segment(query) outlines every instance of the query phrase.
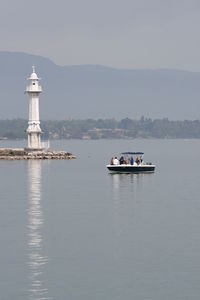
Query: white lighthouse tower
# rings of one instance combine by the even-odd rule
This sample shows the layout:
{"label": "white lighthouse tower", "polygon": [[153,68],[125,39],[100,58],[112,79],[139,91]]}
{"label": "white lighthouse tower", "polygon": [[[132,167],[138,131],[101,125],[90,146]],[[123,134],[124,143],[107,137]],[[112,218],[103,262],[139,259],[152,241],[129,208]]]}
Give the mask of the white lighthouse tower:
{"label": "white lighthouse tower", "polygon": [[42,89],[40,85],[39,84],[39,79],[36,73],[35,72],[35,68],[33,65],[32,69],[32,73],[30,77],[28,78],[29,82],[28,87],[27,85],[26,92],[28,93],[29,97],[29,119],[27,132],[28,134],[28,149],[33,150],[41,149],[41,140],[40,135],[41,137],[41,131],[39,117],[39,95],[42,91]]}

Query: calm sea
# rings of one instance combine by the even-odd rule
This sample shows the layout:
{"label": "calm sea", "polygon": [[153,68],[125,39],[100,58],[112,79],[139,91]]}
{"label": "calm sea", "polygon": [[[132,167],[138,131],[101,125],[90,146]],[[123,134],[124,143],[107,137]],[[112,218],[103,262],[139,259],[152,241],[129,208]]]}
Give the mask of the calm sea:
{"label": "calm sea", "polygon": [[[0,300],[50,299],[61,300],[165,300],[196,300],[200,298],[200,162],[199,158],[200,140],[138,140],[130,141],[117,140],[79,141],[74,140],[53,142],[52,148],[68,150],[77,155],[77,160],[67,161],[0,161]],[[155,162],[157,166],[155,174],[109,174],[105,166],[112,156],[123,151],[144,151],[146,160]],[[23,142],[1,142],[0,147],[17,145],[22,146]]]}

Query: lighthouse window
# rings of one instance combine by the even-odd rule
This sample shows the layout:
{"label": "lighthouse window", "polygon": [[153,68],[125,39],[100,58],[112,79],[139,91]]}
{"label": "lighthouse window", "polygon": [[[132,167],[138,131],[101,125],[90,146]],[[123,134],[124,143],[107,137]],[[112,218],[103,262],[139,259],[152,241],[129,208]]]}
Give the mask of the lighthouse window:
{"label": "lighthouse window", "polygon": [[35,85],[35,83],[32,84]]}

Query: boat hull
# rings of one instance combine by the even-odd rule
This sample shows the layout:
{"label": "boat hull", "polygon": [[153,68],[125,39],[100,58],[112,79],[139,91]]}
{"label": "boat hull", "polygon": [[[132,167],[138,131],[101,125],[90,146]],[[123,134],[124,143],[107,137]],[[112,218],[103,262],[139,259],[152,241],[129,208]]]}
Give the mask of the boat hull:
{"label": "boat hull", "polygon": [[123,165],[107,165],[107,169],[110,171],[120,173],[151,173],[155,171],[155,165]]}

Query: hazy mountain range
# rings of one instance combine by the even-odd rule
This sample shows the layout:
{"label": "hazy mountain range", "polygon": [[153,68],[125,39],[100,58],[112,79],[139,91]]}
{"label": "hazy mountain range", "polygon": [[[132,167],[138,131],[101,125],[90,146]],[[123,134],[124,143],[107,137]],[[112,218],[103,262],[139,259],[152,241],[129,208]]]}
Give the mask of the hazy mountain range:
{"label": "hazy mountain range", "polygon": [[89,118],[115,118],[119,119],[128,117],[134,119],[138,119],[143,115],[151,118],[188,119],[200,119],[200,72],[195,72],[183,71],[170,69],[148,70],[124,70],[95,65],[59,66],[48,59],[43,57],[23,53],[7,52],[0,52],[0,119],[13,118],[28,118],[28,96],[23,94],[27,84],[26,79],[30,74],[32,70],[31,66],[35,65],[38,76],[42,78],[41,83],[43,90],[40,100],[40,113],[41,119],[57,119],[78,118],[82,119]]}

